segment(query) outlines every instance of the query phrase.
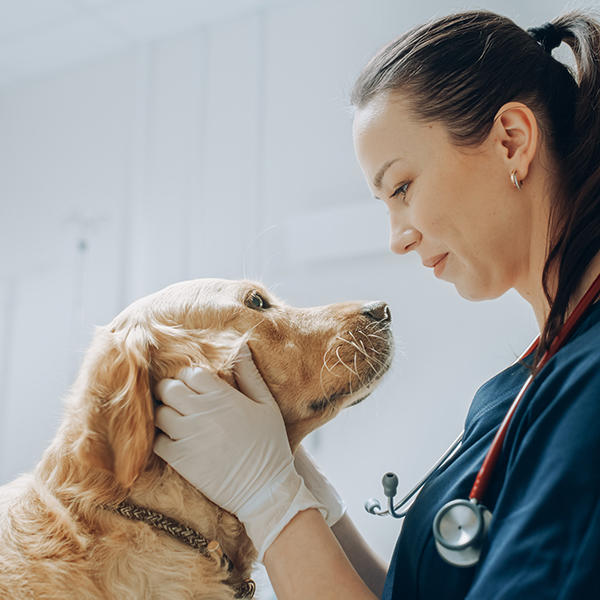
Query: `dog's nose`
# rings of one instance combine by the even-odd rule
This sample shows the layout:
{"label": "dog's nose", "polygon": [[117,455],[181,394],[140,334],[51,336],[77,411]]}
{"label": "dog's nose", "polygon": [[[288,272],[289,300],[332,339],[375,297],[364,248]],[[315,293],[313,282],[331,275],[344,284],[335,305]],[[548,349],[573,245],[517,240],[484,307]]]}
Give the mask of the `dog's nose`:
{"label": "dog's nose", "polygon": [[388,305],[384,302],[372,302],[363,306],[360,312],[364,315],[369,317],[374,320],[380,322],[391,322],[391,313]]}

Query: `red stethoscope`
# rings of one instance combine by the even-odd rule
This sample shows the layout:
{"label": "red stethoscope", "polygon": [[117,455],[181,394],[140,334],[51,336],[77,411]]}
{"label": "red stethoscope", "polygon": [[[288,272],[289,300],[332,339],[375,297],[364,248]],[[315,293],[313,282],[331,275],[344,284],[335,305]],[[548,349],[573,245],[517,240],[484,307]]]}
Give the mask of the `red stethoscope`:
{"label": "red stethoscope", "polygon": [[[501,452],[506,434],[516,409],[533,379],[530,375],[512,403],[494,438],[476,478],[468,499],[458,499],[448,502],[437,512],[433,524],[433,532],[438,553],[449,564],[460,567],[471,567],[479,561],[482,545],[490,525],[492,513],[481,503],[486,491],[492,474]],[[367,501],[364,506],[368,512],[381,516],[390,515],[396,518],[403,518],[409,510],[398,512],[431,478],[441,466],[447,463],[458,447],[462,438],[462,433],[444,455],[415,487],[395,506],[393,501],[398,484],[398,477],[393,473],[385,473],[382,483],[390,505],[387,511],[382,511],[380,503],[374,499]],[[558,334],[540,360],[538,366],[538,372],[564,345],[587,310],[594,302],[600,292],[600,274],[595,280],[566,321]],[[527,357],[537,348],[539,340],[538,336],[517,362]]]}

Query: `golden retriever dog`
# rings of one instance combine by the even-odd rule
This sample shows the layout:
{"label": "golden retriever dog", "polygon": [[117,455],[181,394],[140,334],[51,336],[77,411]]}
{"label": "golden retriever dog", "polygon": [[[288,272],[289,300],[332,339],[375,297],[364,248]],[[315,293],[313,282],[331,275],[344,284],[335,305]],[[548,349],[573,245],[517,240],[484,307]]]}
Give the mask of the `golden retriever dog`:
{"label": "golden retriever dog", "polygon": [[[257,554],[238,518],[214,505],[153,452],[155,402],[151,391],[160,379],[174,377],[184,367],[197,365],[214,372],[235,386],[232,367],[242,345],[247,342],[258,368],[282,410],[292,450],[296,449],[304,436],[370,394],[390,365],[392,350],[391,319],[387,304],[351,302],[306,309],[291,308],[255,282],[206,279],[178,283],[132,304],[109,325],[98,329],[66,402],[64,419],[53,442],[34,471],[0,488],[0,598],[14,600],[189,600],[193,599],[228,600],[235,597],[250,597],[248,578]],[[165,527],[213,542],[209,550],[200,541],[195,548],[156,526],[114,512],[123,503],[132,510],[147,509],[150,515],[171,523]]]}

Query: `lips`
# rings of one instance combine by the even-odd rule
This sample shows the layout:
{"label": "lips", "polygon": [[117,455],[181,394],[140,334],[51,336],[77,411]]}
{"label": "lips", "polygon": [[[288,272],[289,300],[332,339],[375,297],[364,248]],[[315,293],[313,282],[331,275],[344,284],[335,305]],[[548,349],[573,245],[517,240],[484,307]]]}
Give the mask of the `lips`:
{"label": "lips", "polygon": [[445,268],[446,263],[448,254],[447,254],[433,266],[433,271],[436,278],[440,278]]}
{"label": "lips", "polygon": [[440,277],[445,267],[448,253],[444,253],[425,260],[423,261],[423,265],[430,268],[433,268],[433,271],[436,278]]}
{"label": "lips", "polygon": [[422,262],[423,266],[430,268],[433,268],[445,258],[448,254],[449,253],[445,253],[433,257]]}

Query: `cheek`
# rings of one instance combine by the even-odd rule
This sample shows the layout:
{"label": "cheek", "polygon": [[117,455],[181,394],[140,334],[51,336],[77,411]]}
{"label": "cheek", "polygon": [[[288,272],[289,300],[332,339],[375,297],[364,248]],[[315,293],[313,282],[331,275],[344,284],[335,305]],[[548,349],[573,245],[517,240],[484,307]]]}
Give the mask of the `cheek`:
{"label": "cheek", "polygon": [[[393,344],[388,313],[382,314],[365,311],[365,303],[343,303],[332,307],[321,307],[301,316],[293,322],[287,321],[286,327],[278,326],[274,333],[266,323],[256,328],[250,345],[258,368],[275,398],[288,425],[309,420],[313,425],[327,421],[343,408],[345,399],[352,401],[362,400],[361,391],[368,395],[368,386],[382,375],[389,366]],[[371,310],[380,309],[379,304]]]}
{"label": "cheek", "polygon": [[451,195],[440,191],[435,188],[427,191],[425,196],[421,195],[414,200],[416,200],[411,208],[411,225],[422,234],[427,242],[443,243],[448,243],[450,233],[454,227],[454,223],[455,211],[452,210],[453,203]]}
{"label": "cheek", "polygon": [[441,168],[422,188],[427,188],[423,195],[418,195],[412,209],[414,226],[431,239],[457,248],[469,243],[472,239],[477,237],[482,227],[482,211],[486,211],[485,204],[486,191],[484,184],[479,185],[471,181],[468,169],[458,169],[449,171]]}
{"label": "cheek", "polygon": [[254,340],[250,343],[256,364],[264,379],[279,405],[286,422],[291,422],[306,416],[307,398],[317,397],[321,393],[315,388],[319,378],[314,376],[322,367],[322,357],[323,353],[318,342],[313,343],[310,348],[303,348],[303,344],[295,340],[291,340],[273,332],[260,331]]}

